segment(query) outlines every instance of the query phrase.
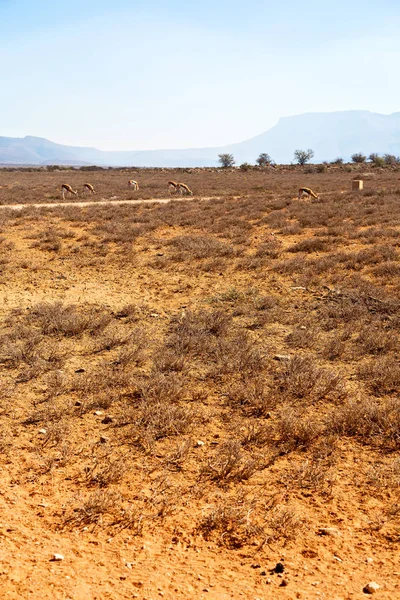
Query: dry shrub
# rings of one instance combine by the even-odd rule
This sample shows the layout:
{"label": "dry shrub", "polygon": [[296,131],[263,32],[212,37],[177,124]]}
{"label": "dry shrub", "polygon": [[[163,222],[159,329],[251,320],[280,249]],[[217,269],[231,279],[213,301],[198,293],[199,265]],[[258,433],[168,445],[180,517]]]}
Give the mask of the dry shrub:
{"label": "dry shrub", "polygon": [[139,366],[144,362],[146,355],[146,349],[148,345],[148,341],[147,336],[144,330],[139,327],[131,331],[123,347],[119,353],[115,361],[115,364],[120,365],[123,369],[129,365],[134,365]]}
{"label": "dry shrub", "polygon": [[201,468],[201,475],[206,477],[220,484],[225,485],[231,482],[239,482],[249,479],[255,472],[263,467],[259,460],[252,459],[243,452],[240,442],[236,440],[232,440],[222,444]]}
{"label": "dry shrub", "polygon": [[165,343],[166,347],[163,352],[169,351],[175,353],[177,360],[183,361],[188,354],[201,356],[208,353],[209,349],[213,347],[215,343],[215,339],[226,336],[231,328],[232,318],[222,310],[218,309],[210,311],[202,310],[196,312],[187,311],[171,320],[170,331]]}
{"label": "dry shrub", "polygon": [[289,453],[296,449],[302,450],[307,449],[322,435],[323,431],[322,427],[319,422],[312,419],[308,414],[303,411],[288,406],[280,409],[274,421],[270,439],[272,443],[278,447],[284,453]]}
{"label": "dry shrub", "polygon": [[320,492],[321,493],[330,493],[332,490],[332,474],[330,470],[330,466],[325,460],[305,460],[293,469],[289,471],[285,471],[282,476],[282,482],[287,486],[295,488],[306,489]]}
{"label": "dry shrub", "polygon": [[177,250],[173,257],[174,260],[179,261],[195,259],[200,259],[218,257],[232,256],[235,252],[232,246],[213,237],[202,235],[184,235],[173,238],[168,243]]}
{"label": "dry shrub", "polygon": [[244,378],[248,378],[260,372],[263,366],[264,361],[261,352],[256,343],[247,332],[238,332],[230,337],[217,340],[215,344],[207,350],[206,358],[215,363],[209,370],[208,375],[213,378],[220,378],[221,376],[233,373],[237,373]]}
{"label": "dry shrub", "polygon": [[309,238],[301,241],[289,247],[287,251],[292,253],[303,252],[307,253],[328,251],[332,243],[328,240],[323,238]]}
{"label": "dry shrub", "polygon": [[227,404],[233,408],[239,408],[246,416],[265,417],[271,409],[275,408],[277,402],[277,398],[265,384],[261,378],[256,378],[244,381],[231,385],[226,394],[227,400]]}
{"label": "dry shrub", "polygon": [[174,373],[162,373],[155,371],[153,371],[148,379],[141,382],[138,387],[138,392],[140,400],[147,404],[163,402],[170,404],[176,403],[183,399],[185,395],[184,381],[179,376]]}
{"label": "dry shrub", "polygon": [[121,502],[121,496],[116,492],[105,490],[96,490],[85,499],[78,499],[79,505],[73,510],[73,514],[68,515],[64,521],[64,526],[71,527],[79,527],[92,525],[93,529],[111,524],[114,521],[115,515]]}
{"label": "dry shrub", "polygon": [[275,237],[271,235],[271,236],[264,240],[262,242],[257,248],[255,255],[256,258],[262,258],[266,257],[275,259],[280,255],[282,248],[282,242]]}
{"label": "dry shrub", "polygon": [[48,227],[48,228],[36,235],[37,241],[32,244],[32,247],[37,248],[48,251],[56,252],[60,252],[62,248],[62,240],[58,230],[52,227]]}
{"label": "dry shrub", "polygon": [[300,326],[292,331],[291,333],[286,336],[285,340],[288,345],[293,348],[301,348],[303,349],[308,348],[313,348],[317,341],[318,334],[316,328],[310,327]]}
{"label": "dry shrub", "polygon": [[217,506],[212,508],[200,521],[197,527],[197,531],[201,533],[206,540],[211,540],[216,533],[217,536],[217,542],[222,545],[230,549],[240,548],[247,544],[256,543],[263,535],[263,529],[254,522],[254,517],[252,508],[233,498],[229,498],[224,501],[220,500]]}
{"label": "dry shrub", "polygon": [[383,402],[368,398],[359,401],[351,400],[334,410],[327,418],[327,430],[332,433],[351,437],[357,437],[361,441],[368,444],[372,444],[397,450],[400,448],[400,401],[394,399]]}
{"label": "dry shrub", "polygon": [[65,306],[62,302],[48,303],[44,302],[38,304],[32,308],[29,315],[27,316],[27,320],[40,328],[41,332],[46,335],[56,334],[70,337],[80,335],[86,331],[93,334],[105,328],[111,322],[111,317],[103,308],[91,307],[85,310],[80,307],[72,305]]}
{"label": "dry shrub", "polygon": [[112,484],[120,483],[128,471],[128,466],[125,458],[119,457],[114,459],[107,455],[95,457],[92,465],[85,469],[85,479],[88,485],[95,486],[99,488],[105,488]]}
{"label": "dry shrub", "polygon": [[162,347],[158,349],[153,359],[154,363],[154,368],[158,371],[163,373],[174,372],[182,372],[185,370],[187,363],[187,355],[178,349]]}
{"label": "dry shrub", "polygon": [[131,334],[127,333],[124,329],[120,329],[116,324],[111,324],[100,330],[94,334],[94,338],[91,350],[93,353],[97,353],[111,350],[117,347],[123,346],[131,341]]}
{"label": "dry shrub", "polygon": [[400,392],[400,366],[398,360],[391,356],[386,356],[375,360],[364,363],[361,365],[358,371],[358,376],[365,381],[370,390],[376,395],[392,394]]}
{"label": "dry shrub", "polygon": [[380,323],[365,324],[354,342],[357,344],[358,353],[361,355],[365,354],[382,355],[394,350],[398,347],[398,337],[393,331],[384,331]]}
{"label": "dry shrub", "polygon": [[164,401],[148,404],[142,403],[140,407],[132,411],[130,419],[133,423],[129,430],[128,436],[131,442],[147,450],[151,449],[155,441],[165,438],[183,435],[190,431],[195,421],[198,420],[198,414],[192,407],[188,406],[171,405]]}
{"label": "dry shrub", "polygon": [[400,458],[396,458],[388,464],[380,463],[370,466],[365,475],[365,482],[369,487],[372,486],[380,490],[397,490],[400,485]]}
{"label": "dry shrub", "polygon": [[296,508],[289,506],[275,507],[268,516],[266,522],[267,526],[271,533],[269,539],[272,541],[284,540],[285,543],[295,540],[305,529],[307,525],[307,519],[301,515]]}
{"label": "dry shrub", "polygon": [[280,391],[287,396],[297,399],[306,400],[320,400],[324,398],[343,398],[346,394],[346,389],[345,382],[341,374],[335,373],[331,370],[318,367],[315,361],[312,357],[307,357],[295,356],[284,363],[283,366],[276,376],[276,380]]}
{"label": "dry shrub", "polygon": [[393,261],[386,261],[372,268],[372,272],[376,277],[389,278],[394,278],[400,276],[400,263]]}
{"label": "dry shrub", "polygon": [[193,446],[193,439],[189,439],[182,442],[178,442],[175,446],[165,457],[163,461],[164,467],[172,471],[181,471],[185,462],[190,454],[190,451]]}
{"label": "dry shrub", "polygon": [[291,259],[285,259],[278,262],[273,265],[273,270],[281,274],[289,274],[287,275],[303,273],[307,267],[307,260],[300,256],[297,256]]}
{"label": "dry shrub", "polygon": [[240,442],[243,448],[255,446],[256,447],[264,447],[270,440],[270,430],[263,421],[256,420],[250,420],[247,418],[242,422],[240,422],[233,430],[235,436]]}

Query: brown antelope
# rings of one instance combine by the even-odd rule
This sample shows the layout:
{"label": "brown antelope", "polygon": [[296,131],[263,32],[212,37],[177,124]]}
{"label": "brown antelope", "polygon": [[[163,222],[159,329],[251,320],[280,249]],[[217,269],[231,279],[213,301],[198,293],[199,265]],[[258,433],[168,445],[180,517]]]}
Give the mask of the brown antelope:
{"label": "brown antelope", "polygon": [[193,196],[193,193],[187,185],[183,183],[178,183],[178,193],[180,193],[182,195],[188,195]]}
{"label": "brown antelope", "polygon": [[179,183],[174,181],[169,181],[168,184],[170,192],[171,193],[176,193],[182,195],[193,195],[193,193],[187,185],[183,183]]}
{"label": "brown antelope", "polygon": [[178,193],[179,188],[179,184],[176,182],[171,180],[169,181],[168,182],[168,186],[170,194],[174,193]]}
{"label": "brown antelope", "polygon": [[65,199],[65,193],[68,193],[73,195],[78,196],[78,192],[73,190],[71,186],[68,184],[62,184],[61,188],[62,194],[62,198]]}
{"label": "brown antelope", "polygon": [[88,191],[90,194],[94,194],[96,193],[94,188],[91,184],[87,183],[85,183],[84,186],[84,192]]}
{"label": "brown antelope", "polygon": [[299,200],[304,196],[309,197],[307,198],[313,197],[311,198],[319,199],[319,196],[314,193],[310,188],[304,187],[300,187],[299,190],[298,194],[298,198]]}
{"label": "brown antelope", "polygon": [[129,180],[128,185],[128,186],[133,188],[134,191],[138,191],[139,190],[139,186],[137,181],[133,180]]}

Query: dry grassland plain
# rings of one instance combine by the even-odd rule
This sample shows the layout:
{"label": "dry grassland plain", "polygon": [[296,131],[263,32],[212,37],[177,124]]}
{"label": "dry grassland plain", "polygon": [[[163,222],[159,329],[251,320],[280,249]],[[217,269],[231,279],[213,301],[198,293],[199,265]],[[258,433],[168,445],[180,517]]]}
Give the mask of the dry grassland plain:
{"label": "dry grassland plain", "polygon": [[[300,599],[363,599],[363,587],[373,580],[381,586],[375,596],[384,599],[400,598],[400,354],[400,173],[391,169],[369,169],[363,193],[350,191],[357,169],[284,168],[262,171],[218,170],[125,170],[42,172],[0,171],[0,483],[0,581],[2,598],[65,599]],[[98,191],[92,201],[109,200],[109,206],[33,208],[32,203],[59,202],[62,182],[80,191],[87,181]],[[168,178],[187,183],[195,197],[165,204],[117,205],[118,200],[166,198]],[[300,184],[321,194],[320,202],[296,199]],[[140,182],[138,193],[127,188],[129,178]],[[6,205],[22,203],[28,206],[16,212]]]}

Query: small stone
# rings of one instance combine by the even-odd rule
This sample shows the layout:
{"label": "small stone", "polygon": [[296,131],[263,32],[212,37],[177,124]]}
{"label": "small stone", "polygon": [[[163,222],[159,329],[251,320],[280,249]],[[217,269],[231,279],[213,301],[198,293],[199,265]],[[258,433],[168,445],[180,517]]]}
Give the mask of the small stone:
{"label": "small stone", "polygon": [[157,313],[150,313],[150,317],[157,318],[159,317],[159,314]]}
{"label": "small stone", "polygon": [[102,416],[104,414],[103,411],[98,410],[94,412],[94,415],[97,416]]}
{"label": "small stone", "polygon": [[260,572],[260,576],[266,576],[267,574],[265,570],[264,570]]}
{"label": "small stone", "polygon": [[82,406],[82,402],[80,401],[76,401],[75,404],[76,407],[78,407]]}
{"label": "small stone", "polygon": [[100,443],[104,443],[103,444],[108,442],[109,440],[109,438],[105,436],[100,436]]}
{"label": "small stone", "polygon": [[320,527],[318,530],[318,535],[325,536],[339,537],[341,534],[338,529],[337,529],[333,527]]}
{"label": "small stone", "polygon": [[75,370],[75,373],[84,373],[85,371],[85,369],[83,368],[79,368]]}
{"label": "small stone", "polygon": [[256,569],[261,568],[261,565],[257,563],[255,563],[251,565],[252,570],[253,569]]}
{"label": "small stone", "polygon": [[56,561],[62,561],[64,560],[64,556],[60,554],[54,554],[50,560],[51,561],[55,562]]}
{"label": "small stone", "polygon": [[334,560],[341,563],[342,562],[343,562],[341,558],[335,555],[333,556],[333,560]]}
{"label": "small stone", "polygon": [[277,355],[274,355],[274,360],[285,362],[286,361],[290,361],[291,357],[290,355],[279,354],[275,354]]}
{"label": "small stone", "polygon": [[113,422],[113,418],[109,415],[106,415],[102,421],[100,422],[103,424],[108,424]]}
{"label": "small stone", "polygon": [[380,585],[375,582],[370,582],[363,588],[363,592],[366,594],[372,594],[379,590],[380,589]]}
{"label": "small stone", "polygon": [[205,445],[205,442],[200,440],[199,439],[196,443],[196,446],[200,447]]}
{"label": "small stone", "polygon": [[288,584],[287,580],[283,579],[282,580],[280,584],[280,587],[286,587]]}
{"label": "small stone", "polygon": [[367,565],[368,564],[372,564],[374,562],[372,557],[368,557],[366,560]]}
{"label": "small stone", "polygon": [[157,251],[156,256],[164,256],[164,253],[162,252],[158,252]]}
{"label": "small stone", "polygon": [[39,430],[38,433],[42,435],[46,435],[47,434],[47,430],[43,428]]}
{"label": "small stone", "polygon": [[278,562],[272,571],[273,572],[279,574],[283,573],[285,569],[285,567],[283,563],[282,562]]}

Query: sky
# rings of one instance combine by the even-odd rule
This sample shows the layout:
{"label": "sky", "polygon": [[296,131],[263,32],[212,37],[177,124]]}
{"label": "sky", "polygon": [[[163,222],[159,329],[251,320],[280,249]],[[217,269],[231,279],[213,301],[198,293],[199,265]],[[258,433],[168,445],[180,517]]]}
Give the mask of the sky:
{"label": "sky", "polygon": [[335,2],[287,0],[283,2],[264,0],[164,0],[0,0],[0,136],[23,137],[30,134],[68,145],[92,146],[105,150],[134,150],[220,146],[248,139],[274,126],[280,117],[304,113],[361,109],[387,114],[400,111],[400,79],[398,72],[400,61],[400,3],[396,0],[382,0],[378,3],[339,0]]}

